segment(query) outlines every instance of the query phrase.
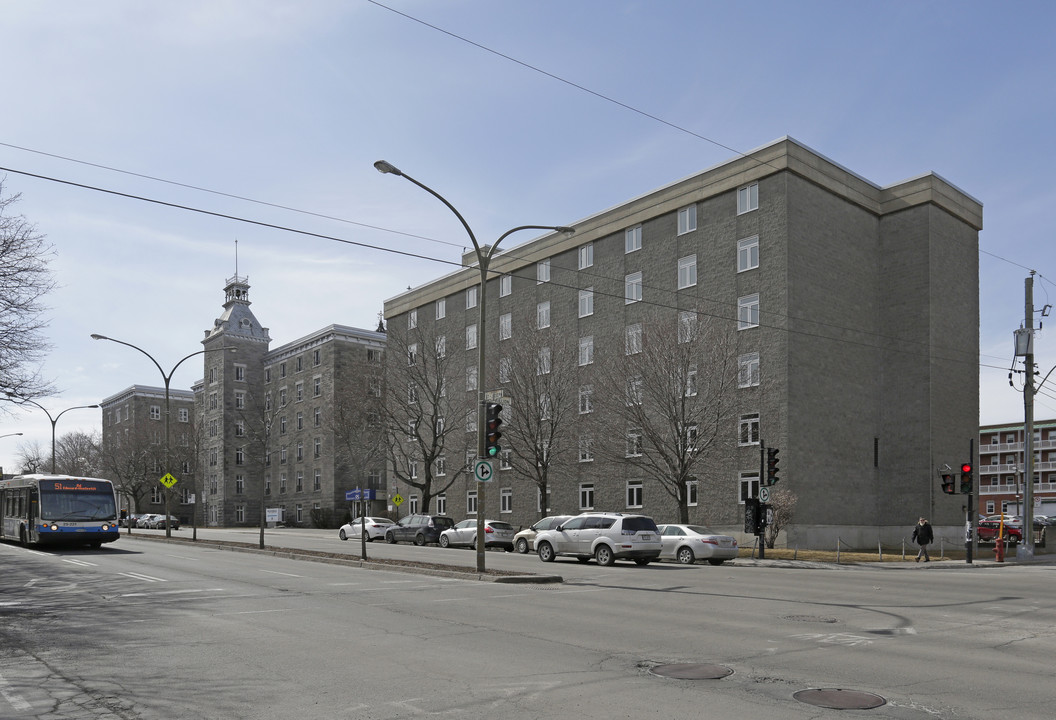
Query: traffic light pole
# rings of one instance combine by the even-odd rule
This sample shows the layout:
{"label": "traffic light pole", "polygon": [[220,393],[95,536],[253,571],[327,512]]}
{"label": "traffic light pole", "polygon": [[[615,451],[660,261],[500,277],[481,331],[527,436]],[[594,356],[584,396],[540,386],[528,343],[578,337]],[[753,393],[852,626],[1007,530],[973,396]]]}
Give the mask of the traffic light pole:
{"label": "traffic light pole", "polygon": [[[759,555],[759,559],[765,559],[765,527],[763,526],[764,512],[760,502],[759,517],[756,528],[756,534],[758,539]],[[760,440],[760,477],[759,487],[761,488],[766,477],[766,450],[764,441]]]}
{"label": "traffic light pole", "polygon": [[[974,515],[975,511],[974,496],[974,473],[973,471],[969,485],[966,518],[966,542],[965,546],[966,554],[966,564],[973,564],[974,535]],[[974,439],[970,439],[969,464],[974,470],[975,465],[974,458]]]}

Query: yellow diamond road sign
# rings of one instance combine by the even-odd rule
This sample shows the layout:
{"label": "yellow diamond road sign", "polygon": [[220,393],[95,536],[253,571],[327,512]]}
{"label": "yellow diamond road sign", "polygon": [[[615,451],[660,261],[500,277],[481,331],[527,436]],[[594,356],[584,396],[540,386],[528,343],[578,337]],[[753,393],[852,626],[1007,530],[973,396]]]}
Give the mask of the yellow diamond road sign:
{"label": "yellow diamond road sign", "polygon": [[169,473],[167,473],[159,479],[159,482],[165,486],[166,488],[170,488],[177,483],[177,479]]}
{"label": "yellow diamond road sign", "polygon": [[394,495],[391,499],[394,505],[399,506],[404,502],[404,498],[399,494]]}

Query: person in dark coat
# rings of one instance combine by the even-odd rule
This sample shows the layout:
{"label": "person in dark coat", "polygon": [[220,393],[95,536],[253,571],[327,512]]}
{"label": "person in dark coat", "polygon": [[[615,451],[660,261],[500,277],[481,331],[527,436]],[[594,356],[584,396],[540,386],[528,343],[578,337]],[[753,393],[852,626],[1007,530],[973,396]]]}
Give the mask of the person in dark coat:
{"label": "person in dark coat", "polygon": [[934,537],[932,527],[924,517],[921,517],[914,529],[912,534],[912,538],[919,546],[918,554],[915,561],[919,563],[923,556],[925,562],[931,561],[926,546],[933,542]]}

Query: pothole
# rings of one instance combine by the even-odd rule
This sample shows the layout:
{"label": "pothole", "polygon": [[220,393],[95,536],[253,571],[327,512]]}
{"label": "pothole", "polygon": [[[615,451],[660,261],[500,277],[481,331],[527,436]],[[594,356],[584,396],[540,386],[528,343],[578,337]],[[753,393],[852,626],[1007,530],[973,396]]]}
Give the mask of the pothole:
{"label": "pothole", "polygon": [[781,619],[799,622],[835,623],[839,620],[836,618],[825,616],[803,615],[787,615],[782,617]]}
{"label": "pothole", "polygon": [[663,677],[692,680],[719,679],[732,675],[733,670],[727,667],[716,664],[690,663],[677,663],[675,664],[663,664],[650,668],[650,673]]}
{"label": "pothole", "polygon": [[793,693],[793,697],[798,701],[815,706],[833,709],[872,709],[883,705],[887,702],[883,697],[868,692],[835,688],[814,689],[804,690]]}

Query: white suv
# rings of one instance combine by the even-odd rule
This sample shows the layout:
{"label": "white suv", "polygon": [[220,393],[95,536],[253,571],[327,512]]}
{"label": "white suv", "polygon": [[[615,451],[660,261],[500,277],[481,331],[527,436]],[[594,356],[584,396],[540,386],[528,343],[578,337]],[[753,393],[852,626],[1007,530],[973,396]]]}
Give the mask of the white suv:
{"label": "white suv", "polygon": [[610,566],[617,559],[633,559],[638,565],[645,565],[658,558],[662,550],[662,544],[658,529],[653,519],[647,516],[618,513],[598,513],[590,512],[573,517],[555,528],[541,532],[536,536],[535,545],[539,558],[545,562],[552,562],[557,555],[573,556],[584,563],[593,557],[599,565]]}

